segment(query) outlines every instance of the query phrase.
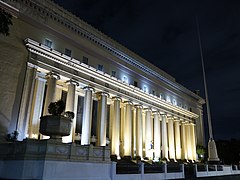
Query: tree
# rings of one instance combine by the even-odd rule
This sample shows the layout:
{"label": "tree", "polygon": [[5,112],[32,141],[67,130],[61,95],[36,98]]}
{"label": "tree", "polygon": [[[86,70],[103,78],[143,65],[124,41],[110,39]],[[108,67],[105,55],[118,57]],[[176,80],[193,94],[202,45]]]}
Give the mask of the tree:
{"label": "tree", "polygon": [[10,25],[14,24],[12,22],[12,15],[6,12],[4,9],[0,8],[0,34],[2,34],[6,36],[10,35],[9,34],[9,25]]}

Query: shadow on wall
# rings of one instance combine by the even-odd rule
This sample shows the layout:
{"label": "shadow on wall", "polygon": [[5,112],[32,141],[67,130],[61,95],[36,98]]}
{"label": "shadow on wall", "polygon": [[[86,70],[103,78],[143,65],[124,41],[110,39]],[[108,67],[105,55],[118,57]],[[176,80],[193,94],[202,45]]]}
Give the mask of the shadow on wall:
{"label": "shadow on wall", "polygon": [[10,123],[10,119],[8,119],[1,111],[0,114],[0,123],[1,121],[0,126],[0,142],[3,142],[7,140],[5,138],[8,132],[7,131],[8,128]]}

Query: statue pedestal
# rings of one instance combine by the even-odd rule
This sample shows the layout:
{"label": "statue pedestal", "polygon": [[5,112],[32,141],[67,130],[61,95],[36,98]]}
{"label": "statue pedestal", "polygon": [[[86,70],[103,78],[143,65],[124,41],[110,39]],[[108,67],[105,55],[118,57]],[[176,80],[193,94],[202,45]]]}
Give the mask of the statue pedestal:
{"label": "statue pedestal", "polygon": [[214,140],[213,139],[209,139],[208,146],[208,160],[209,164],[219,164],[220,161],[218,157],[216,145]]}

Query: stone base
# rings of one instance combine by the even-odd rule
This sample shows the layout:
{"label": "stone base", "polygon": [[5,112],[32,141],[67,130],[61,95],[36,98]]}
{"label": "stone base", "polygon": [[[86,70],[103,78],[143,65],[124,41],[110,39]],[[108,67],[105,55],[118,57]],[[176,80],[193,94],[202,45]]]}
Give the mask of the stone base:
{"label": "stone base", "polygon": [[208,159],[208,163],[211,164],[218,164],[220,160],[219,160],[216,146],[215,141],[213,139],[209,139],[208,146],[208,157],[209,155]]}
{"label": "stone base", "polygon": [[109,147],[95,147],[91,145],[83,146],[75,144],[64,144],[58,141],[52,139],[48,140],[29,140],[31,139],[20,142],[16,142],[10,143],[0,144],[0,178],[9,179],[47,179],[51,180],[60,179],[110,179],[111,162],[110,159],[110,151]]}
{"label": "stone base", "polygon": [[45,160],[7,160],[9,161],[4,160],[0,160],[0,178],[7,179],[30,179],[53,180],[80,180],[85,179],[110,180],[111,178],[111,163],[102,163],[80,162],[59,161]]}

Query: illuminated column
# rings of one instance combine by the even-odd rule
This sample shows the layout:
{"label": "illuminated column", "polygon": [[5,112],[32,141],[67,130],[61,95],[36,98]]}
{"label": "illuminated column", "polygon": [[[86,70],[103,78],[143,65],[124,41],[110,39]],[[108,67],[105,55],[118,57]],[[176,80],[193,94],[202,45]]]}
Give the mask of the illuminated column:
{"label": "illuminated column", "polygon": [[56,101],[61,100],[62,93],[62,89],[63,87],[59,85],[56,85],[55,94],[55,99]]}
{"label": "illuminated column", "polygon": [[132,157],[136,156],[136,149],[137,149],[136,145],[137,141],[136,143],[137,139],[137,134],[136,121],[137,117],[136,116],[136,108],[133,108],[132,113]]}
{"label": "illuminated column", "polygon": [[154,147],[152,147],[153,139],[153,131],[152,124],[151,111],[150,109],[149,109],[145,111],[145,129],[146,127],[145,132],[145,147],[146,157],[150,158],[151,160],[153,156],[152,148]]}
{"label": "illuminated column", "polygon": [[139,157],[143,158],[143,145],[142,130],[143,129],[142,126],[142,106],[140,105],[136,107],[136,156],[141,156]]}
{"label": "illuminated column", "polygon": [[75,93],[75,97],[74,110],[74,117],[72,121],[72,142],[74,142],[76,137],[76,125],[77,117],[78,103],[78,95],[79,94]]}
{"label": "illuminated column", "polygon": [[84,102],[83,109],[82,131],[81,140],[81,145],[86,145],[90,144],[91,129],[92,121],[92,103],[93,105],[92,94],[93,88],[89,87],[86,87],[84,88],[85,92]]}
{"label": "illuminated column", "polygon": [[192,142],[191,146],[192,144],[192,159],[195,160],[196,160],[196,148],[195,137],[196,139],[195,134],[195,124],[194,123],[190,123],[189,127],[190,125],[191,142]]}
{"label": "illuminated column", "polygon": [[124,130],[125,114],[126,108],[124,103],[120,103],[121,109],[121,115],[120,130],[120,156],[123,157],[124,155]]}
{"label": "illuminated column", "polygon": [[143,140],[143,157],[146,157],[145,147],[145,143],[146,139],[145,137],[146,133],[145,135],[146,129],[146,125],[145,121],[146,123],[145,118],[145,111],[143,111],[142,114],[142,121],[143,125],[142,123],[143,128],[142,132],[143,132],[142,136]]}
{"label": "illuminated column", "polygon": [[169,148],[169,158],[171,159],[175,159],[175,150],[174,135],[173,120],[171,117],[169,118],[168,119],[168,132]]}
{"label": "illuminated column", "polygon": [[175,120],[174,122],[175,136],[175,143],[176,155],[176,159],[180,160],[181,158],[181,146],[180,133],[180,129],[179,120]]}
{"label": "illuminated column", "polygon": [[38,139],[39,133],[40,118],[42,113],[42,109],[44,96],[44,93],[46,81],[43,74],[39,73],[37,73],[34,89],[33,96],[33,98],[30,113],[29,122],[29,126],[28,130],[29,138],[31,138]]}
{"label": "illuminated column", "polygon": [[183,160],[187,159],[186,160],[188,159],[187,146],[186,130],[186,125],[185,125],[186,123],[182,121],[181,126],[181,143],[182,147],[181,152],[182,152],[181,155],[181,159]]}
{"label": "illuminated column", "polygon": [[[76,86],[80,85],[76,82],[77,81],[71,80],[67,81],[66,83],[68,87],[66,102],[65,112],[72,112],[74,113],[75,102],[75,98]],[[76,123],[76,120],[75,122],[72,122],[71,131],[69,136],[66,136],[62,138],[62,142],[67,143],[72,142],[72,137],[73,137],[72,133],[75,132],[74,125],[72,125]],[[74,121],[75,117],[74,119],[71,119]],[[76,116],[76,114],[73,115]]]}
{"label": "illuminated column", "polygon": [[47,115],[49,114],[48,111],[48,107],[50,103],[56,101],[55,97],[56,83],[58,79],[60,79],[59,75],[56,74],[52,72],[51,72],[46,75],[47,83],[47,90],[45,98],[45,102],[44,107],[43,115]]}
{"label": "illuminated column", "polygon": [[19,134],[18,136],[18,140],[22,140],[26,138],[28,128],[29,110],[29,109],[31,106],[33,91],[34,83],[34,79],[36,75],[37,67],[30,63],[28,63],[27,66],[24,82],[22,95],[20,107],[19,116],[18,114],[17,130]]}
{"label": "illuminated column", "polygon": [[113,98],[114,102],[113,105],[112,124],[111,141],[111,153],[112,155],[116,155],[119,159],[120,157],[120,139],[120,108],[120,103],[121,99],[119,97],[115,97]]}
{"label": "illuminated column", "polygon": [[168,143],[167,139],[168,141],[167,132],[166,117],[166,115],[161,115],[162,119],[162,157],[168,159]]}
{"label": "illuminated column", "polygon": [[98,94],[98,106],[97,123],[97,141],[96,145],[99,146],[106,146],[106,136],[107,118],[107,98],[108,94],[104,92],[102,92]]}
{"label": "illuminated column", "polygon": [[159,114],[158,112],[154,112],[154,142],[153,140],[154,144],[155,156],[155,160],[159,160],[159,159],[161,156],[161,141],[160,126]]}
{"label": "illuminated column", "polygon": [[190,126],[192,126],[188,123],[187,122],[185,126],[186,128],[186,134],[187,144],[186,142],[187,146],[187,150],[188,158],[189,160],[193,160],[192,151],[192,142],[191,133]]}
{"label": "illuminated column", "polygon": [[131,149],[132,151],[131,147],[132,143],[132,104],[131,102],[127,102],[125,111],[124,130],[123,128],[124,136],[124,156],[131,156],[132,154]]}

